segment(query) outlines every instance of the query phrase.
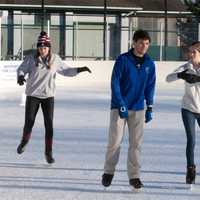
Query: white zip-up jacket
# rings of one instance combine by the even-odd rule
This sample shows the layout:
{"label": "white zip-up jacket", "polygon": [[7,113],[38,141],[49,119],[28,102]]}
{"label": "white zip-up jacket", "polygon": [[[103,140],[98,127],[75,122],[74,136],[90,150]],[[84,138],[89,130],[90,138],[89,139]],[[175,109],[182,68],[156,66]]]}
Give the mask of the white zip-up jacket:
{"label": "white zip-up jacket", "polygon": [[[184,80],[185,86],[185,90],[184,95],[182,99],[182,108],[183,108],[195,113],[200,113],[200,82],[190,84],[185,81]],[[200,76],[200,67],[199,69],[195,69],[192,63],[190,61],[185,64],[179,67],[172,73],[167,76],[166,79],[167,82],[171,82],[177,80],[178,80],[177,73],[181,72],[187,69],[188,69],[187,73],[195,74]]]}
{"label": "white zip-up jacket", "polygon": [[26,90],[25,92],[27,96],[31,96],[39,98],[43,98],[54,97],[55,95],[55,83],[56,73],[58,73],[64,76],[73,76],[77,75],[77,68],[71,68],[65,64],[57,54],[52,54],[51,61],[50,59],[51,67],[50,69],[48,69],[46,63],[43,62],[42,59],[39,61],[38,66],[36,66],[37,61],[34,55],[31,55],[27,56],[17,70],[17,76],[24,75],[24,76],[28,75],[28,77],[26,81]]}

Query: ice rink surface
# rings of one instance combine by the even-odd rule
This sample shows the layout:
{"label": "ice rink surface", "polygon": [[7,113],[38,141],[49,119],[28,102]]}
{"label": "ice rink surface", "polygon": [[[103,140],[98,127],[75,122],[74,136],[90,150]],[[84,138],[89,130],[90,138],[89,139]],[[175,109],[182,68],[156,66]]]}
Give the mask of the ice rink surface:
{"label": "ice rink surface", "polygon": [[20,141],[24,120],[24,107],[19,106],[22,88],[10,92],[1,90],[0,103],[0,200],[134,200],[192,200],[199,199],[200,195],[200,178],[199,174],[200,164],[200,148],[199,131],[197,132],[196,155],[197,175],[195,187],[191,191],[185,183],[185,172],[186,168],[185,153],[185,147],[186,139],[180,113],[181,96],[183,92],[182,87],[167,87],[161,85],[157,87],[155,100],[154,113],[154,118],[152,122],[145,125],[143,146],[142,151],[142,170],[141,178],[144,184],[143,192],[137,193],[132,192],[128,184],[128,180],[126,170],[126,164],[128,145],[128,140],[127,129],[123,141],[120,158],[114,178],[112,186],[105,190],[101,184],[101,176],[103,172],[104,159],[106,149],[109,120],[110,92],[109,86],[100,88],[95,86],[87,87],[57,87],[57,92],[55,102],[54,129],[54,155],[56,163],[51,166],[47,164],[44,158],[44,128],[41,110],[38,113],[30,142],[25,151],[22,155],[17,155],[16,148]]}

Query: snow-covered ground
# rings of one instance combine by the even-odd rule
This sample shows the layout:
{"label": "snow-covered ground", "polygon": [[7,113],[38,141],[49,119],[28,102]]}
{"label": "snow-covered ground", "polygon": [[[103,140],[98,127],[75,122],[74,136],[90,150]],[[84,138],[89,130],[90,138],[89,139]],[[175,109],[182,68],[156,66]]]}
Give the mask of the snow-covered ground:
{"label": "snow-covered ground", "polygon": [[129,186],[126,171],[126,164],[128,144],[127,130],[125,135],[120,158],[112,185],[105,191],[101,184],[101,176],[103,172],[104,160],[107,142],[107,134],[109,122],[109,115],[110,95],[109,84],[105,87],[97,87],[93,86],[89,87],[75,87],[63,86],[57,87],[57,92],[55,104],[54,135],[54,156],[57,162],[51,166],[47,164],[44,158],[44,130],[42,113],[40,109],[37,117],[33,131],[31,140],[25,152],[21,155],[16,154],[16,148],[19,143],[24,120],[24,107],[19,106],[22,88],[17,87],[14,91],[7,91],[1,89],[0,104],[0,200],[114,200],[168,200],[173,199],[190,200],[199,199],[200,195],[200,178],[199,174],[200,164],[200,149],[199,132],[197,132],[196,156],[197,172],[198,172],[195,189],[191,191],[185,183],[185,170],[186,166],[185,155],[185,144],[186,140],[181,119],[180,110],[181,97],[183,90],[180,86],[163,84],[158,83],[156,95],[153,121],[145,126],[142,156],[142,179],[145,186],[142,193],[133,193]]}

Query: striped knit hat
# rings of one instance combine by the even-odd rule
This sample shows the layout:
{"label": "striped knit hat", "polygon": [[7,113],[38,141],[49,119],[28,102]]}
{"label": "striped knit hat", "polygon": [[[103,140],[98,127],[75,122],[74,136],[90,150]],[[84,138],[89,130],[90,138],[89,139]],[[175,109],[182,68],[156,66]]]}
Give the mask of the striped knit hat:
{"label": "striped knit hat", "polygon": [[49,42],[51,42],[49,37],[48,36],[46,32],[42,31],[39,36],[38,39],[37,44],[37,48],[42,47],[51,47],[51,43]]}

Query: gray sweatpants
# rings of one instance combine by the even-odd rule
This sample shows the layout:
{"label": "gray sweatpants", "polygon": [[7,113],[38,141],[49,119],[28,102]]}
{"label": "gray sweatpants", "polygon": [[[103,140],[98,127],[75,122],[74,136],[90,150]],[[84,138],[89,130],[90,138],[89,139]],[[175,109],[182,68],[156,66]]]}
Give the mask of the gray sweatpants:
{"label": "gray sweatpants", "polygon": [[144,118],[144,110],[138,111],[129,111],[128,119],[121,119],[119,116],[118,110],[116,109],[112,109],[110,115],[110,121],[109,134],[108,143],[105,162],[104,169],[104,173],[113,174],[114,174],[116,165],[117,165],[119,158],[120,152],[120,148],[124,133],[124,131],[126,123],[127,123],[129,132],[129,145],[127,163],[127,170],[129,179],[135,178],[139,178],[140,176],[140,162],[141,148],[143,132]]}

